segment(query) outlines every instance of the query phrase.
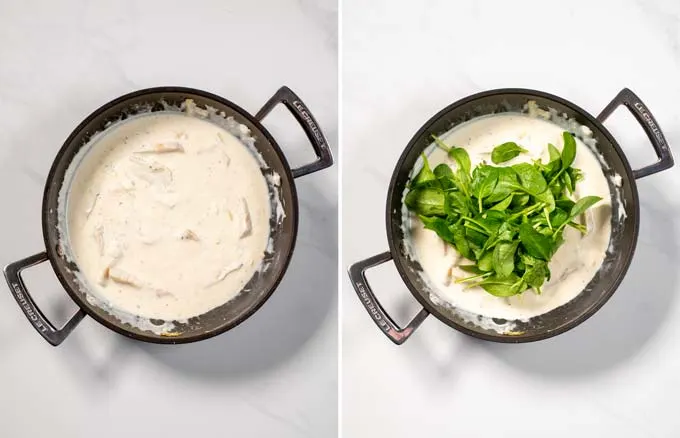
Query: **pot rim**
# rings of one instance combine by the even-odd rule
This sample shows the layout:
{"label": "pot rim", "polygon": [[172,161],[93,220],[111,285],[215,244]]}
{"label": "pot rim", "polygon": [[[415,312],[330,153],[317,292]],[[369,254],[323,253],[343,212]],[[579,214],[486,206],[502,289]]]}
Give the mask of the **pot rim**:
{"label": "pot rim", "polygon": [[[400,156],[394,169],[388,188],[386,207],[386,232],[390,252],[400,277],[416,300],[429,312],[445,324],[463,333],[479,339],[501,343],[520,343],[533,342],[557,336],[579,325],[598,311],[611,297],[618,288],[629,268],[637,245],[639,230],[639,199],[636,181],[631,167],[620,145],[602,123],[585,110],[564,98],[538,90],[521,88],[499,88],[476,93],[458,100],[439,111],[426,122],[413,136]],[[399,171],[403,168],[406,157],[423,135],[427,135],[432,125],[451,111],[460,106],[482,98],[497,95],[512,95],[515,94],[528,95],[551,100],[569,108],[592,123],[611,144],[622,161],[625,171],[624,180],[631,188],[635,219],[632,229],[632,247],[624,256],[624,261],[609,289],[603,294],[598,301],[572,319],[553,330],[533,335],[520,335],[492,334],[476,331],[449,318],[444,314],[431,302],[425,299],[418,288],[411,282],[406,274],[407,267],[402,264],[391,220],[391,206],[394,196],[402,196],[395,192]]]}
{"label": "pot rim", "polygon": [[[299,207],[296,186],[289,163],[275,139],[258,119],[239,106],[227,99],[215,94],[195,88],[176,86],[160,86],[137,90],[118,97],[102,105],[91,113],[72,131],[56,154],[47,177],[43,193],[41,220],[45,247],[48,260],[60,283],[72,300],[89,316],[102,325],[124,336],[141,341],[159,344],[182,344],[200,341],[219,335],[239,325],[260,309],[276,290],[288,268],[296,245],[299,217]],[[257,303],[228,324],[223,324],[205,332],[183,337],[162,336],[133,332],[124,328],[122,323],[118,325],[102,317],[75,291],[71,287],[61,272],[57,262],[58,256],[58,242],[50,242],[48,235],[48,208],[49,188],[53,185],[58,163],[62,161],[69,146],[90,122],[113,107],[126,101],[154,93],[179,93],[177,92],[213,100],[232,109],[259,129],[274,150],[281,161],[290,187],[292,205],[287,206],[286,215],[290,214],[293,234],[290,249],[279,273],[270,284],[269,290]]]}

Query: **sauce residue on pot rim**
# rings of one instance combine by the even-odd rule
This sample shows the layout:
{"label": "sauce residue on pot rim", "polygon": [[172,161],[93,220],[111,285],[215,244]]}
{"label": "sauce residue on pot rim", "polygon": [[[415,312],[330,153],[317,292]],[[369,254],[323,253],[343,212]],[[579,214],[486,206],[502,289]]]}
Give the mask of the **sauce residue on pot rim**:
{"label": "sauce residue on pot rim", "polygon": [[[580,293],[594,276],[602,264],[609,246],[611,230],[612,198],[607,180],[602,170],[600,160],[582,140],[577,137],[577,153],[574,165],[583,171],[584,179],[578,183],[574,198],[589,195],[601,196],[603,200],[585,214],[588,233],[584,236],[570,227],[564,234],[565,242],[549,263],[553,278],[544,286],[541,296],[529,290],[515,296],[504,298],[495,297],[479,287],[466,288],[452,279],[469,276],[456,266],[465,260],[450,245],[446,244],[431,230],[426,230],[418,218],[410,214],[404,222],[407,247],[423,269],[423,277],[432,288],[431,298],[435,303],[447,305],[455,309],[462,318],[482,327],[502,332],[512,332],[515,320],[526,321],[535,316],[546,313],[570,301]],[[470,156],[473,167],[483,161],[490,162],[490,153],[495,146],[507,142],[516,142],[528,151],[502,165],[510,165],[542,158],[546,163],[548,155],[547,144],[551,143],[561,149],[563,127],[535,114],[501,113],[477,118],[457,126],[440,138],[447,144],[465,148]],[[433,167],[440,163],[454,164],[442,149],[432,148],[427,158]],[[497,324],[492,320],[504,319],[508,322]]]}
{"label": "sauce residue on pot rim", "polygon": [[[118,122],[93,138],[81,151],[84,155],[73,160],[60,195],[60,223],[63,248],[80,269],[78,275],[90,302],[104,308],[122,321],[158,333],[173,333],[174,321],[184,322],[227,302],[238,294],[257,271],[263,269],[264,252],[271,251],[270,216],[273,212],[278,222],[285,216],[280,202],[271,203],[268,185],[277,187],[280,182],[277,173],[264,177],[260,168],[266,166],[259,154],[254,153],[249,130],[228,117],[226,126],[209,121],[206,113],[188,101],[180,111],[150,112]],[[153,324],[152,320],[162,320],[163,324]]]}

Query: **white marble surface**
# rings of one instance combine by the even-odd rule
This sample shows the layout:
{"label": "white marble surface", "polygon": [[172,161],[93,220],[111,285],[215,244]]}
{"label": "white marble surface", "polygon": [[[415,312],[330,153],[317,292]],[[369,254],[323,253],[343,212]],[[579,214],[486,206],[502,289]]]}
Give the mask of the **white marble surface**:
{"label": "white marble surface", "polygon": [[[680,436],[680,392],[680,292],[678,268],[680,257],[680,201],[676,195],[680,182],[680,166],[640,181],[641,226],[636,255],[623,284],[610,301],[591,319],[568,333],[536,344],[502,345],[476,341],[430,317],[401,348],[394,345],[378,330],[360,303],[343,272],[343,436],[355,438],[378,436],[403,437],[631,437],[670,438]],[[386,250],[384,206],[388,184],[396,160],[415,131],[441,108],[469,94],[498,87],[529,87],[561,95],[596,115],[624,85],[639,94],[655,115],[676,155],[680,159],[680,4],[676,1],[612,1],[528,2],[374,1],[344,0],[343,9],[343,266]],[[419,309],[390,262],[369,273],[369,280],[389,311],[402,323]],[[626,110],[619,110],[607,124],[636,168],[655,159],[649,142]]]}
{"label": "white marble surface", "polygon": [[[179,437],[183,436],[294,437],[335,437],[337,426],[337,232],[337,167],[298,180],[300,231],[294,258],[280,287],[262,309],[240,326],[216,338],[186,346],[157,346],[130,341],[86,318],[61,347],[52,348],[32,329],[2,282],[0,294],[0,437]],[[3,204],[0,237],[1,265],[43,250],[40,215],[43,185],[54,155],[73,128],[96,107],[124,93],[149,86],[180,85],[201,88],[225,96],[253,113],[284,83],[299,93],[315,114],[334,148],[337,144],[337,42],[335,1],[230,1],[66,1],[56,2],[12,0],[0,3],[0,191]],[[48,314],[62,321],[75,309],[46,264],[28,272],[27,283]],[[312,159],[313,154],[304,134],[284,109],[279,109],[265,123],[279,140],[293,167]]]}

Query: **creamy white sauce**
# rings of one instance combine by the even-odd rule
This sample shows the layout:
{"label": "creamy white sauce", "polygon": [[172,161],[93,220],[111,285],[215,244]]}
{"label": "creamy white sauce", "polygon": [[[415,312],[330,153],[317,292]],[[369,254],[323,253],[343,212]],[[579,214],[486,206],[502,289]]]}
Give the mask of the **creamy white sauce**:
{"label": "creamy white sauce", "polygon": [[98,137],[76,169],[66,199],[68,247],[91,292],[109,308],[141,317],[168,320],[182,320],[202,314],[230,300],[240,292],[261,264],[269,238],[270,205],[267,184],[255,157],[241,141],[222,127],[197,117],[169,111],[142,115],[114,125]]}
{"label": "creamy white sauce", "polygon": [[[446,303],[463,312],[494,318],[525,321],[532,317],[548,312],[568,302],[577,296],[591,280],[602,264],[610,242],[612,201],[608,184],[598,159],[582,141],[577,138],[577,153],[573,166],[582,170],[584,177],[577,185],[573,200],[589,195],[599,196],[604,199],[584,214],[588,232],[585,236],[571,227],[566,227],[564,234],[565,242],[553,257],[549,265],[552,275],[551,280],[545,284],[540,295],[528,290],[519,295],[507,298],[495,297],[479,287],[468,288],[452,280],[470,275],[456,267],[461,263],[470,264],[453,247],[443,242],[433,231],[424,229],[421,221],[411,214],[407,232],[414,253],[436,295],[433,300]],[[485,161],[491,163],[490,155],[495,146],[512,140],[529,151],[502,165],[509,165],[540,159],[549,162],[547,144],[551,143],[561,150],[563,146],[562,134],[564,129],[556,124],[546,120],[518,113],[507,113],[477,118],[458,126],[442,137],[446,144],[465,148],[469,153],[473,167]],[[432,168],[441,162],[456,167],[444,151],[433,147],[428,159]]]}

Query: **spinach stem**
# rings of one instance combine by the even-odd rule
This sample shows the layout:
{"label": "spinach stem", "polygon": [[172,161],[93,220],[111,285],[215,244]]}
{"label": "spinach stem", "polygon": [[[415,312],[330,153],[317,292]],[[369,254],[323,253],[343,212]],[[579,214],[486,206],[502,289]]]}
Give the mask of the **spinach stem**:
{"label": "spinach stem", "polygon": [[560,225],[553,235],[553,239],[557,240],[556,239],[556,238],[559,232],[567,225],[569,225],[578,230],[583,234],[587,234],[587,227],[581,224],[579,224],[573,221],[567,221]]}
{"label": "spinach stem", "polygon": [[517,218],[534,211],[535,210],[541,208],[542,208],[546,205],[543,203],[539,203],[524,209],[512,215],[508,218],[508,221],[511,221],[517,219]]}
{"label": "spinach stem", "polygon": [[488,234],[485,230],[481,229],[473,224],[465,223],[464,222],[464,227],[481,233],[484,234]]}
{"label": "spinach stem", "polygon": [[587,227],[584,225],[576,223],[576,222],[571,221],[567,224],[569,225],[581,232],[583,234],[587,234]]}
{"label": "spinach stem", "polygon": [[486,273],[477,275],[469,277],[463,278],[461,278],[454,281],[458,284],[462,283],[480,278],[486,278],[494,273],[492,272],[488,272]]}
{"label": "spinach stem", "polygon": [[548,185],[549,187],[552,186],[555,181],[566,169],[561,169],[551,180]]}
{"label": "spinach stem", "polygon": [[431,134],[431,136],[434,140],[436,145],[437,146],[448,153],[450,151],[451,147],[450,147],[443,142],[439,137],[433,134]]}
{"label": "spinach stem", "polygon": [[490,235],[492,234],[492,231],[487,228],[487,227],[471,218],[468,217],[464,217],[463,219],[464,221],[468,221],[478,226],[484,230],[485,232],[485,234]]}

